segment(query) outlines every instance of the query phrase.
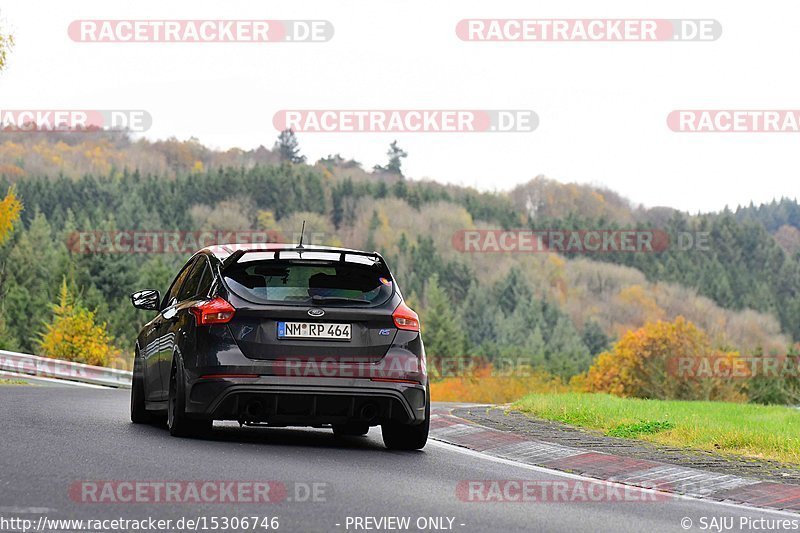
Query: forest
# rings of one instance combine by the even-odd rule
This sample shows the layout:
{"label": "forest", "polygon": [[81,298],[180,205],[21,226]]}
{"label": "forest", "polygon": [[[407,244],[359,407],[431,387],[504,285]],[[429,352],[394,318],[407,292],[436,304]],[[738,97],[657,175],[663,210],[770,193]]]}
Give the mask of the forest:
{"label": "forest", "polygon": [[[388,164],[369,169],[336,153],[311,164],[301,156],[297,137],[285,131],[270,149],[214,151],[193,140],[137,141],[120,132],[0,134],[0,197],[21,207],[8,229],[0,247],[0,349],[49,354],[75,331],[91,332],[101,345],[73,350],[75,359],[124,367],[130,359],[136,332],[149,316],[130,307],[129,294],[144,287],[164,290],[190,253],[88,253],[74,248],[75,236],[87,232],[261,230],[291,243],[303,222],[314,243],[378,250],[386,257],[411,305],[420,313],[431,367],[443,377],[475,363],[536,368],[565,381],[586,374],[597,356],[609,350],[629,332],[657,322],[684,318],[700,329],[711,347],[743,354],[787,352],[800,337],[800,208],[793,198],[712,213],[690,214],[666,207],[645,208],[601,187],[561,183],[539,176],[511,191],[482,191],[403,176],[402,160],[408,155],[393,142],[387,153]],[[453,234],[466,229],[555,229],[572,230],[629,228],[706,236],[703,247],[670,246],[655,253],[558,254],[554,253],[465,253],[453,245]]]}

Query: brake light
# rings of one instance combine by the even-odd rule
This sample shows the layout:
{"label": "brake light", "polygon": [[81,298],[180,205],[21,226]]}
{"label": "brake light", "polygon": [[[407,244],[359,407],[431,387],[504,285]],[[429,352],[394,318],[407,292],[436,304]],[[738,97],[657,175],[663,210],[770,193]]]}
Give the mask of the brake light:
{"label": "brake light", "polygon": [[395,310],[392,316],[395,326],[399,329],[414,331],[420,331],[419,316],[403,302]]}
{"label": "brake light", "polygon": [[197,325],[202,325],[223,324],[229,322],[233,317],[235,313],[235,308],[229,303],[221,297],[217,297],[209,301],[191,307],[190,312],[195,316]]}

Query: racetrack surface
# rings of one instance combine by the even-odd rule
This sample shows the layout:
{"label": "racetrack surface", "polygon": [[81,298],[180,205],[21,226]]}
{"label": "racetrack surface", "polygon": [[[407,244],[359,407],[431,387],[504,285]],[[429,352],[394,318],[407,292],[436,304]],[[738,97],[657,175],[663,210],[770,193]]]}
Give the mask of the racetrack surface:
{"label": "racetrack surface", "polygon": [[[0,518],[21,517],[37,521],[42,514],[51,519],[143,519],[149,517],[160,519],[249,516],[278,517],[281,531],[365,531],[348,525],[348,517],[410,517],[410,531],[416,531],[419,517],[452,517],[452,531],[686,531],[681,523],[686,516],[694,522],[691,531],[699,531],[703,519],[731,517],[738,527],[741,517],[774,521],[798,516],[689,499],[659,498],[655,501],[591,502],[580,501],[491,503],[462,501],[457,493],[460,480],[576,480],[560,473],[499,460],[433,441],[421,452],[395,452],[384,449],[378,428],[373,428],[367,437],[338,438],[328,429],[284,428],[240,428],[235,423],[216,428],[209,440],[172,439],[163,427],[132,425],[128,417],[129,391],[59,387],[0,386],[0,442]],[[189,503],[174,504],[132,503],[83,503],[80,491],[69,493],[80,481],[132,481],[233,480],[282,482],[288,489],[287,500],[267,504]],[[313,483],[323,484],[317,502],[294,501]]]}

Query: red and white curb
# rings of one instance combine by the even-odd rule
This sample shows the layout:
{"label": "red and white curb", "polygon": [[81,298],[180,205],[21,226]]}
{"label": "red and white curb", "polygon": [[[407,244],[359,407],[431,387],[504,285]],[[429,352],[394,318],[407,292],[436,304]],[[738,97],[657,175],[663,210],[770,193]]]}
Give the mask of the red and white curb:
{"label": "red and white curb", "polygon": [[800,486],[763,481],[648,460],[625,457],[537,440],[516,433],[488,428],[453,415],[450,407],[432,407],[430,435],[433,439],[499,458],[566,472],[576,473],[587,477],[639,487],[694,497],[787,511],[800,512]]}

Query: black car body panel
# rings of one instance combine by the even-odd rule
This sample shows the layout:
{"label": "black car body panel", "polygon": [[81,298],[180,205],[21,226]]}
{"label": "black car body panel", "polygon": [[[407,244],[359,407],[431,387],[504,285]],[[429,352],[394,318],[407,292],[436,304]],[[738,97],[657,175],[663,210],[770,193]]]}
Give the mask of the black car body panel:
{"label": "black car body panel", "polygon": [[[249,424],[318,426],[352,423],[417,425],[426,422],[429,392],[424,349],[419,330],[399,328],[393,316],[398,309],[406,309],[402,295],[381,255],[341,249],[268,244],[241,248],[218,246],[202,249],[185,264],[160,302],[157,316],[142,327],[136,346],[137,368],[141,368],[146,408],[150,411],[165,411],[170,400],[170,384],[181,369],[185,416],[204,420],[233,420]],[[370,269],[383,274],[378,278],[383,287],[365,287],[377,295],[375,302],[356,302],[316,294],[343,289],[334,285],[349,255],[375,262],[371,265],[355,267],[358,275],[370,276]],[[232,291],[225,275],[253,251],[268,256],[253,260],[267,274],[245,278],[243,283],[254,285],[264,294],[277,293],[286,296],[287,302],[254,302],[252,295]],[[296,262],[306,268],[325,268],[308,278],[310,301],[299,301],[296,288],[287,287],[289,275],[282,269],[276,279],[271,265],[291,266]],[[284,334],[301,323],[333,332],[336,325],[349,325],[350,339],[279,338],[279,322],[290,323],[282,327]],[[200,324],[198,308],[213,301],[233,307],[231,318],[221,306],[224,323]],[[328,258],[316,260],[308,256]]]}

